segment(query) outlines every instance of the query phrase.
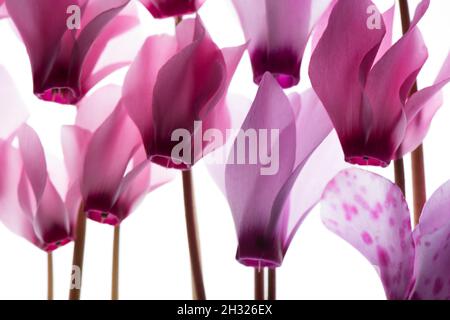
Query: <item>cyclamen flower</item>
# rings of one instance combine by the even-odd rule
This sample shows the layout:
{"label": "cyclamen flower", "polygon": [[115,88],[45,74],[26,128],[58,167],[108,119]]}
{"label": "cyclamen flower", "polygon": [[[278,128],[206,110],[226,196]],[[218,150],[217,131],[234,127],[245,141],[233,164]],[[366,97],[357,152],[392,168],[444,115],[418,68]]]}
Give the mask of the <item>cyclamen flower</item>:
{"label": "cyclamen flower", "polygon": [[252,64],[254,79],[255,84],[259,84],[265,72],[270,71],[284,89],[297,85],[300,79],[300,68],[305,48],[314,26],[329,4],[330,0],[244,0],[232,0],[237,11],[246,37],[249,42],[249,52]]}
{"label": "cyclamen flower", "polygon": [[[156,36],[148,38],[132,65],[126,77],[123,90],[123,103],[140,131],[148,157],[153,162],[169,168],[188,169],[203,156],[214,149],[208,141],[203,141],[204,132],[211,128],[219,130],[225,129],[229,124],[228,110],[225,101],[225,94],[235,70],[242,56],[245,46],[219,49],[211,39],[199,17],[195,19],[183,20],[177,27],[175,36]],[[173,152],[180,143],[185,145],[184,152]]]}
{"label": "cyclamen flower", "polygon": [[140,0],[143,5],[150,11],[154,18],[164,18],[182,16],[188,14],[195,13],[203,4],[206,0]]}
{"label": "cyclamen flower", "polygon": [[[95,69],[108,42],[113,38],[129,30],[137,24],[137,18],[127,15],[115,17],[128,4],[130,0],[27,0],[6,0],[7,9],[22,38],[28,52],[33,75],[34,92],[40,99],[57,102],[63,104],[75,104],[97,83],[112,72],[128,63],[124,61],[112,62],[98,70]],[[76,17],[79,12],[80,16],[79,26]]]}
{"label": "cyclamen flower", "polygon": [[313,87],[324,105],[339,136],[345,155],[346,160],[352,164],[386,166],[393,160],[401,157],[419,146],[427,133],[432,119],[442,102],[439,90],[450,80],[450,55],[434,85],[409,95],[418,74],[427,58],[427,50],[417,25],[429,7],[429,0],[422,1],[419,5],[409,30],[394,45],[390,46],[392,32],[390,22],[385,24],[384,20],[392,19],[393,9],[387,12],[378,25],[368,26],[370,16],[366,13],[369,7],[376,8],[370,0],[341,0],[336,3],[330,17],[328,25],[312,56],[309,72]]}
{"label": "cyclamen flower", "polygon": [[137,128],[128,116],[120,101],[121,87],[109,86],[103,88],[81,101],[75,126],[68,126],[63,129],[63,144],[66,163],[72,185],[72,201],[82,201],[85,211],[89,219],[112,225],[117,225],[128,216],[147,193],[167,182],[171,179],[167,171],[148,162]]}
{"label": "cyclamen flower", "polygon": [[[38,136],[30,127],[24,124],[28,115],[25,105],[21,101],[9,75],[1,66],[0,69],[0,162],[2,169],[0,176],[0,220],[10,230],[23,237],[43,250],[51,251],[73,240],[73,230],[74,222],[68,209],[62,199],[61,194],[50,179],[47,168],[44,152]],[[18,137],[19,148],[13,147],[11,142]]]}
{"label": "cyclamen flower", "polygon": [[0,220],[12,231],[23,237],[43,250],[49,252],[72,241],[75,222],[70,210],[66,207],[61,194],[50,179],[47,168],[44,152],[38,136],[31,127],[24,125],[18,130],[19,149],[12,147],[10,142],[0,141],[0,161],[2,165],[2,173],[0,177]]}
{"label": "cyclamen flower", "polygon": [[[312,90],[307,91],[301,95],[294,94],[287,98],[277,81],[267,72],[263,78],[255,100],[241,128],[242,136],[238,135],[233,146],[233,150],[224,170],[224,185],[217,179],[227,198],[233,215],[238,238],[237,260],[244,265],[254,267],[277,267],[281,265],[285,254],[296,231],[305,217],[319,200],[326,183],[341,169],[344,162],[335,161],[336,156],[340,153],[335,135],[331,134],[332,125],[318,99]],[[261,152],[272,159],[271,163],[261,157]],[[256,131],[255,141],[250,138],[250,131]],[[259,156],[252,160],[255,150]],[[260,137],[266,133],[269,137]],[[244,155],[238,152],[246,150]],[[274,170],[268,170],[271,165]]]}
{"label": "cyclamen flower", "polygon": [[444,184],[430,198],[423,209],[419,224],[412,233],[411,229],[410,212],[400,189],[393,183],[379,175],[358,169],[349,169],[341,172],[328,184],[322,198],[322,220],[329,229],[351,244],[367,258],[371,264],[377,267],[388,299],[450,299],[450,275],[449,271],[450,253],[450,181]]}

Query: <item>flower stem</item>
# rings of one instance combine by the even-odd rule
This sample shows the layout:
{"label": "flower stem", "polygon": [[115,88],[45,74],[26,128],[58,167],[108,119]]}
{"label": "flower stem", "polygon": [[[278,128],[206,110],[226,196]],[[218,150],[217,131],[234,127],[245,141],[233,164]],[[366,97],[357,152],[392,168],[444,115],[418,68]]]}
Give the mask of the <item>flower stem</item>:
{"label": "flower stem", "polygon": [[401,158],[394,161],[394,167],[395,181],[396,185],[400,188],[404,196],[406,195],[405,184],[405,178],[404,163],[403,158]]}
{"label": "flower stem", "polygon": [[[421,145],[411,153],[411,165],[413,186],[414,220],[414,225],[417,225],[424,205],[426,201],[426,182],[425,173],[424,156],[423,145]],[[410,17],[409,8],[407,0],[399,0],[403,35],[407,32],[410,27]],[[415,82],[409,95],[416,93],[418,89],[417,82]]]}
{"label": "flower stem", "polygon": [[113,253],[112,268],[112,286],[111,299],[114,300],[118,300],[119,298],[119,258],[120,236],[120,225],[118,225],[114,227]]}
{"label": "flower stem", "polygon": [[269,268],[268,271],[268,300],[276,300],[276,268]]}
{"label": "flower stem", "polygon": [[206,296],[204,286],[201,261],[199,241],[196,217],[192,175],[191,170],[182,171],[182,176],[184,197],[185,213],[187,233],[190,258],[193,287],[193,295],[195,300],[205,300]]}
{"label": "flower stem", "polygon": [[264,290],[265,292],[264,283],[264,268],[259,267],[255,267],[254,270],[254,282],[255,300],[264,300]]}
{"label": "flower stem", "polygon": [[[69,300],[80,300],[81,290],[82,276],[84,253],[85,242],[86,226],[86,216],[84,210],[84,206],[85,205],[81,204],[79,210],[77,219],[76,230],[76,237],[74,245],[73,259],[72,266],[71,282],[69,296]],[[79,277],[79,279],[72,279],[75,277]]]}
{"label": "flower stem", "polygon": [[52,252],[48,252],[47,255],[47,299],[49,300],[53,300],[54,293],[53,288],[53,259]]}
{"label": "flower stem", "polygon": [[420,145],[417,149],[412,152],[411,157],[413,187],[414,221],[414,225],[418,224],[422,210],[426,201],[426,183],[424,162],[424,158],[423,145]]}

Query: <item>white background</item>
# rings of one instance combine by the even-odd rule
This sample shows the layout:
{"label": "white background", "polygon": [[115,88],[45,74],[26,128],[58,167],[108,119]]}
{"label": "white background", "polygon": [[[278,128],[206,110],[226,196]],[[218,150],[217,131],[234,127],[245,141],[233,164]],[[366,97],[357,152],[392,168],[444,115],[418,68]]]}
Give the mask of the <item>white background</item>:
{"label": "white background", "polygon": [[[124,221],[121,228],[120,295],[122,299],[191,299],[190,273],[184,221],[181,181],[179,177],[174,181],[150,194],[136,211]],[[290,247],[282,267],[278,271],[278,298],[285,299],[385,299],[384,292],[375,270],[356,250],[330,232],[320,223],[318,206],[300,228]],[[207,172],[203,163],[199,163],[194,170],[195,186],[205,281],[208,299],[253,299],[253,270],[240,265],[234,258],[237,244],[233,223],[227,203]],[[59,135],[61,125],[74,123],[75,108],[40,101],[33,96],[29,64],[25,49],[12,29],[9,20],[0,21],[0,63],[10,71],[32,115],[29,122],[39,133],[48,152],[61,157]],[[0,299],[46,299],[46,254],[0,225]],[[111,285],[112,227],[88,221],[82,299],[109,299]],[[430,56],[418,79],[419,87],[431,85],[449,49],[450,1],[432,0],[430,9],[419,25],[423,33]],[[450,85],[445,90],[446,102],[435,118],[425,142],[427,185],[429,194],[450,178],[450,154],[449,150],[450,120]],[[208,0],[199,12],[214,40],[222,47],[242,44],[244,39],[230,0]],[[73,244],[69,244],[54,253],[55,267],[55,298],[66,299],[68,294]],[[253,99],[257,88],[252,81],[249,59],[246,54],[232,82],[230,93]],[[173,33],[173,20],[152,20],[142,9],[143,29],[152,34]],[[310,52],[308,47],[303,64],[301,85],[291,90],[302,91],[308,87],[307,69]],[[411,204],[410,175],[410,160],[406,156],[407,186],[407,201]],[[393,4],[392,0],[374,1],[383,12]],[[375,171],[393,179],[393,167]],[[106,81],[120,83],[125,69]],[[397,10],[396,37],[400,32],[400,23]],[[416,7],[417,1],[410,1],[411,12]]]}

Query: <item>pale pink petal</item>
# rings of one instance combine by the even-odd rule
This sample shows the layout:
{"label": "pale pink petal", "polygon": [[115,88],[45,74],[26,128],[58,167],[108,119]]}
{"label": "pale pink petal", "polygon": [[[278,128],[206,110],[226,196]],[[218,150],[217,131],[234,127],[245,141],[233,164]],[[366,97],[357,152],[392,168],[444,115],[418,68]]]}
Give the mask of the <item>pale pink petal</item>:
{"label": "pale pink petal", "polygon": [[4,67],[0,65],[0,117],[1,121],[0,130],[0,139],[7,139],[25,122],[28,116],[28,112],[24,103],[21,99],[17,90],[16,89],[10,76]]}
{"label": "pale pink petal", "polygon": [[440,300],[450,300],[450,275],[449,271],[450,259],[450,183],[448,182],[442,186],[433,194],[425,205],[418,225],[414,231],[414,237],[416,245],[415,268],[415,283],[411,293],[411,299]]}
{"label": "pale pink petal", "polygon": [[406,299],[407,297],[413,273],[414,255],[414,245],[411,233],[410,213],[401,191],[397,186],[388,180],[373,173],[357,169],[347,169],[338,174],[328,185],[322,197],[322,207],[321,214],[323,222],[328,228],[360,251],[379,272],[388,299]]}
{"label": "pale pink petal", "polygon": [[45,156],[43,147],[37,134],[32,128],[27,125],[23,125],[18,132],[20,151],[23,162],[25,172],[33,190],[36,202],[39,203],[41,196],[42,198],[47,181],[48,176]]}

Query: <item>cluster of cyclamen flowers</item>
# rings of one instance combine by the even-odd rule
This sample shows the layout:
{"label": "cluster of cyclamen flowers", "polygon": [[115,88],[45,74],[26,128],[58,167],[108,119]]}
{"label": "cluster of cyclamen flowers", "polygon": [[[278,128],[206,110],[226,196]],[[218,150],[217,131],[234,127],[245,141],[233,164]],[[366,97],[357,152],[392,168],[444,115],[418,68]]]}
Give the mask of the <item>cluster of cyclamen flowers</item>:
{"label": "cluster of cyclamen flowers", "polygon": [[[184,15],[195,13],[205,0],[0,0],[0,18],[10,18],[20,34],[29,56],[35,94],[39,99],[78,107],[74,125],[63,127],[61,133],[67,179],[62,184],[59,169],[47,165],[46,156],[39,137],[27,123],[27,109],[20,99],[6,70],[0,66],[0,161],[3,169],[0,175],[0,220],[9,228],[48,253],[75,239],[74,264],[81,267],[85,217],[118,227],[146,194],[171,180],[174,168],[183,172],[188,233],[195,298],[206,299],[201,271],[189,170],[203,157],[220,147],[203,141],[201,148],[193,147],[197,136],[212,128],[224,132],[234,126],[232,107],[226,98],[229,85],[245,51],[250,54],[254,81],[259,87],[251,108],[239,124],[242,130],[277,130],[280,139],[259,141],[270,153],[278,153],[277,172],[263,176],[264,159],[250,160],[250,146],[246,145],[245,162],[210,165],[211,173],[227,198],[234,219],[238,239],[237,260],[245,266],[255,267],[258,282],[263,269],[270,268],[269,297],[275,298],[274,271],[281,265],[293,236],[309,212],[322,200],[322,217],[326,226],[352,244],[377,266],[389,299],[450,299],[450,222],[447,209],[450,205],[450,187],[446,184],[434,194],[425,206],[419,225],[412,233],[409,212],[401,190],[395,185],[381,177],[358,169],[344,169],[352,164],[386,166],[414,150],[421,144],[442,101],[440,91],[450,79],[450,57],[445,63],[434,84],[421,90],[414,90],[416,78],[427,59],[427,49],[417,25],[428,9],[430,0],[422,0],[401,38],[393,44],[392,35],[395,6],[383,14],[375,10],[379,27],[368,28],[368,8],[376,8],[370,0],[232,0],[248,42],[240,46],[221,49],[210,37],[200,17],[183,19]],[[176,35],[149,36],[138,52],[124,60],[113,57],[101,60],[110,40],[133,41],[126,33],[140,24],[135,7],[143,5],[154,18],[177,18]],[[285,94],[284,89],[298,85],[304,52],[310,39],[312,43],[311,61],[308,67],[312,88],[302,93]],[[176,158],[173,151],[177,144],[171,137],[180,128],[189,133],[194,152]],[[93,91],[94,86],[122,67],[129,67],[122,86],[109,85]],[[74,5],[80,8],[80,29],[67,29],[67,8]],[[240,148],[237,140],[223,141],[225,150]],[[261,284],[257,283],[257,298],[263,298]],[[201,120],[201,128],[193,125]]]}

